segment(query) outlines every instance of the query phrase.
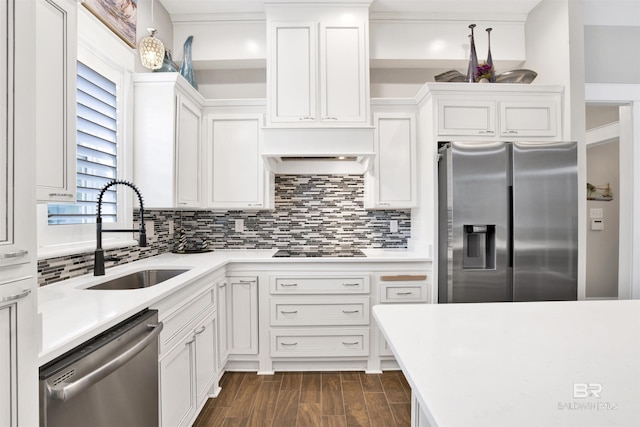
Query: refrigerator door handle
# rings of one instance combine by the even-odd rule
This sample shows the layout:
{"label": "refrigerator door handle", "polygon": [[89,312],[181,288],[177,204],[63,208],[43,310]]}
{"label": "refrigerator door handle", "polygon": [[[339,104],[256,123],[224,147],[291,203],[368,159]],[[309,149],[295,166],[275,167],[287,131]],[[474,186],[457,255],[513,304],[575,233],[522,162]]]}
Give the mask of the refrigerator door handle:
{"label": "refrigerator door handle", "polygon": [[[508,247],[507,249],[508,257],[508,267],[513,268],[514,262],[514,250],[513,252],[514,244],[514,225],[513,210],[511,208],[508,215],[508,239],[507,243]],[[514,199],[513,190],[513,185],[508,186],[508,206],[513,206]]]}

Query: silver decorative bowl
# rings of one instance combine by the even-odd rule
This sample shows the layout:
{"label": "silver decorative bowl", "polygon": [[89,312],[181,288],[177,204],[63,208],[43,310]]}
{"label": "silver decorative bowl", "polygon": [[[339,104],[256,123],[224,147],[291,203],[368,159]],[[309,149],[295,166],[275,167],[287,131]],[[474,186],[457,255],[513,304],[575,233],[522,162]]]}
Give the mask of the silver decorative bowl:
{"label": "silver decorative bowl", "polygon": [[529,84],[537,77],[537,73],[535,71],[526,69],[518,69],[504,72],[496,76],[496,83],[518,83]]}
{"label": "silver decorative bowl", "polygon": [[434,76],[435,82],[466,82],[466,76],[456,70],[450,70],[443,73]]}

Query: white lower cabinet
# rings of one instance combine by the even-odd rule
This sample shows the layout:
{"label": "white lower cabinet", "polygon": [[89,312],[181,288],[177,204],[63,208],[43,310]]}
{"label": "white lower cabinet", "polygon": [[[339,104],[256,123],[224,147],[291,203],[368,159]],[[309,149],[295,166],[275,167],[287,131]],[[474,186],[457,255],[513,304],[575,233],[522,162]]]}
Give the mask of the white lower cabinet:
{"label": "white lower cabinet", "polygon": [[[421,273],[416,274],[408,273],[404,274],[392,273],[384,273],[377,276],[377,283],[379,291],[379,301],[381,304],[414,303],[428,303],[430,290],[429,285],[428,276]],[[378,329],[379,339],[379,346],[378,351],[380,356],[387,357],[393,357],[393,352],[382,334]]]}
{"label": "white lower cabinet", "polygon": [[14,343],[16,334],[13,307],[11,306],[0,306],[0,425],[7,426],[16,426],[16,421],[12,415],[16,410],[16,403],[13,397],[16,393],[16,385],[13,379],[16,375],[15,356],[15,345]]}
{"label": "white lower cabinet", "polygon": [[188,426],[192,424],[201,408],[210,394],[217,393],[218,366],[216,287],[210,277],[206,277],[160,302],[153,308],[157,308],[164,327],[160,337],[160,406],[161,426],[166,427]]}
{"label": "white lower cabinet", "polygon": [[194,337],[188,336],[162,359],[160,363],[161,399],[161,423],[163,427],[170,427],[187,425],[196,409],[195,382],[195,370],[194,349],[192,344]]}
{"label": "white lower cabinet", "polygon": [[228,282],[224,279],[219,281],[217,286],[218,292],[218,364],[219,372],[222,372],[227,362],[229,354],[229,328],[230,324],[228,316],[229,288]]}
{"label": "white lower cabinet", "polygon": [[369,329],[370,321],[369,276],[365,274],[326,273],[300,274],[283,274],[271,277],[270,316],[270,357],[275,358],[359,357],[366,358],[369,354]]}
{"label": "white lower cabinet", "polygon": [[416,398],[412,394],[411,411],[411,427],[432,427],[427,418],[424,412]]}
{"label": "white lower cabinet", "polygon": [[229,289],[227,295],[229,299],[227,303],[228,312],[229,350],[230,355],[258,355],[258,279],[255,277],[229,277],[227,281]]}

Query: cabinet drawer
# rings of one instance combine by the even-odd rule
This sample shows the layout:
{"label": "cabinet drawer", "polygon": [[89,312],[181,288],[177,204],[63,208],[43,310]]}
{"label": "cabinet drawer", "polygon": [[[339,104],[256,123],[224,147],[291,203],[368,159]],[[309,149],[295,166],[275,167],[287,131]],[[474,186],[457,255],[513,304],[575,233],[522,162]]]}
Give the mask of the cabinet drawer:
{"label": "cabinet drawer", "polygon": [[369,356],[369,329],[323,329],[321,330],[271,330],[271,357],[326,357],[357,356]]}
{"label": "cabinet drawer", "polygon": [[163,320],[164,327],[160,335],[160,352],[161,354],[170,348],[183,337],[184,333],[192,329],[190,323],[196,320],[200,314],[206,311],[215,311],[215,287],[212,287],[205,292],[200,294],[180,309],[176,311]]}
{"label": "cabinet drawer", "polygon": [[352,298],[330,299],[306,298],[271,298],[271,325],[278,326],[321,325],[369,325],[369,297],[353,297]]}
{"label": "cabinet drawer", "polygon": [[338,276],[321,276],[307,277],[303,276],[271,277],[271,292],[275,294],[319,294],[352,293],[369,293],[369,277],[361,275],[342,275]]}
{"label": "cabinet drawer", "polygon": [[427,302],[427,287],[425,283],[411,283],[405,282],[401,285],[397,285],[381,284],[381,296],[380,301],[383,303],[390,302],[394,303],[405,302]]}

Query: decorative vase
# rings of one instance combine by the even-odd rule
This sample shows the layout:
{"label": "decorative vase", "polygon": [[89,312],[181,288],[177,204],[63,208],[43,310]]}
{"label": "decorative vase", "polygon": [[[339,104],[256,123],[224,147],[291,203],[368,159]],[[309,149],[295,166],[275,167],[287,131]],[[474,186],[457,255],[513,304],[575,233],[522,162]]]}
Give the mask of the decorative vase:
{"label": "decorative vase", "polygon": [[197,91],[198,87],[195,78],[192,62],[192,52],[191,48],[193,39],[193,36],[189,36],[186,40],[184,44],[183,55],[183,60],[181,64],[179,72]]}
{"label": "decorative vase", "polygon": [[475,72],[476,74],[478,64],[473,31],[477,24],[470,24],[469,27],[471,29],[470,40],[470,56],[468,70],[466,78],[468,82],[475,83]]}
{"label": "decorative vase", "polygon": [[174,62],[173,61],[171,56],[171,52],[169,50],[165,50],[164,58],[163,61],[162,66],[158,69],[153,71],[156,72],[178,72],[178,68]]}
{"label": "decorative vase", "polygon": [[486,31],[487,31],[488,39],[488,50],[486,63],[491,66],[491,74],[489,80],[491,83],[495,83],[496,81],[495,68],[494,70],[491,51],[490,38],[490,34],[492,30],[492,28],[487,28]]}

